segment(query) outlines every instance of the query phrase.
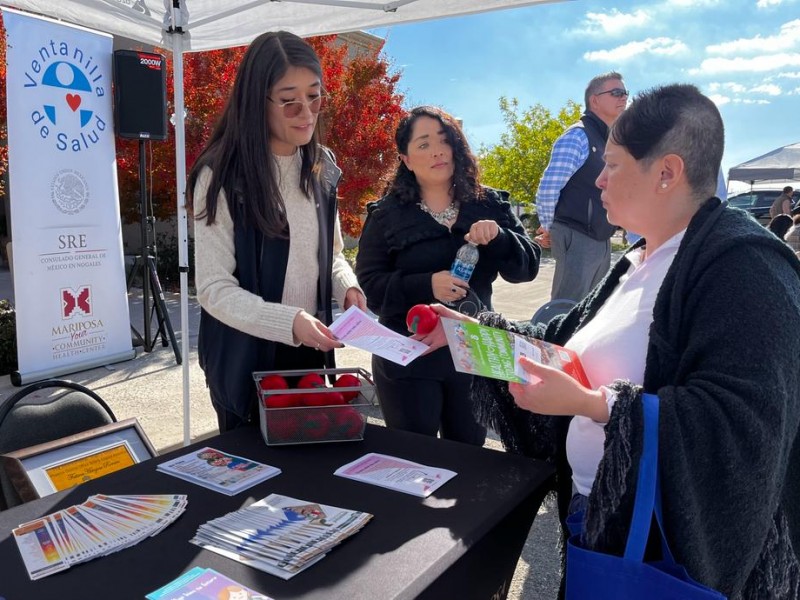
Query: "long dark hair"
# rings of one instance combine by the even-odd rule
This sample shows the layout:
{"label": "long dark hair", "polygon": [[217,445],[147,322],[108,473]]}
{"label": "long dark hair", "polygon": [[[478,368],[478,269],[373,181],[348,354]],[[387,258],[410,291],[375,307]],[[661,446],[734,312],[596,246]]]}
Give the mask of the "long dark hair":
{"label": "long dark hair", "polygon": [[[480,183],[477,160],[471,151],[460,125],[453,117],[436,106],[419,106],[412,109],[401,120],[395,133],[396,151],[407,156],[414,123],[421,117],[429,117],[437,120],[441,124],[447,140],[452,149],[454,173],[453,186],[453,201],[466,202],[484,199],[483,189]],[[404,202],[419,203],[421,199],[421,192],[415,176],[405,165],[400,159],[393,180],[388,183],[385,193],[394,195]]]}
{"label": "long dark hair", "polygon": [[[274,160],[270,148],[267,99],[273,87],[286,73],[290,67],[303,67],[322,77],[320,61],[313,49],[302,38],[285,31],[263,33],[249,45],[239,66],[231,94],[210,138],[192,168],[187,181],[187,210],[194,212],[193,192],[202,168],[208,166],[213,172],[206,196],[206,208],[195,219],[205,219],[209,225],[215,222],[218,196],[221,189],[225,189],[231,214],[235,218],[234,203],[236,196],[242,200],[246,220],[266,235],[272,237],[287,237],[287,227],[284,204],[272,166]],[[313,183],[321,153],[319,146],[320,115],[312,140],[302,148],[301,185],[304,192],[311,197],[313,191]]]}

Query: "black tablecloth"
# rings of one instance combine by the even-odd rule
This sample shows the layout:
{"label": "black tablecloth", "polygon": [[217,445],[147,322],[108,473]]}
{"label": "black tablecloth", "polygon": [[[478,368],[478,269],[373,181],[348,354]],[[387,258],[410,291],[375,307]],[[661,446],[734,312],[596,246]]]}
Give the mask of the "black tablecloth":
{"label": "black tablecloth", "polygon": [[[83,599],[100,595],[106,598],[141,598],[194,566],[209,567],[276,599],[297,599],[480,598],[505,597],[510,579],[553,469],[544,463],[509,454],[369,425],[364,441],[267,448],[256,429],[238,429],[54,495],[0,513],[0,596],[6,600]],[[202,523],[248,504],[273,492],[319,503],[373,513],[373,521],[310,568],[287,582],[198,547],[188,542]],[[128,549],[78,565],[35,582],[30,581],[10,530],[19,524],[83,501],[92,494],[188,494],[188,510],[166,530]],[[156,471],[157,463],[206,445],[276,466],[284,472],[232,498]],[[458,475],[426,499],[334,476],[335,469],[369,452],[378,452],[456,471]]]}

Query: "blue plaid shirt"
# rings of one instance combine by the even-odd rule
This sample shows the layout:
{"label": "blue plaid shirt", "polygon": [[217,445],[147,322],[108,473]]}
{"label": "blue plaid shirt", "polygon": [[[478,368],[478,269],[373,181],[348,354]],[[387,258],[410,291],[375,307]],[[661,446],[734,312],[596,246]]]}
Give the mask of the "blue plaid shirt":
{"label": "blue plaid shirt", "polygon": [[550,161],[542,176],[536,196],[536,207],[540,223],[545,231],[549,231],[553,221],[556,207],[561,191],[570,179],[585,162],[589,155],[589,144],[587,136],[582,127],[571,127],[554,142]]}

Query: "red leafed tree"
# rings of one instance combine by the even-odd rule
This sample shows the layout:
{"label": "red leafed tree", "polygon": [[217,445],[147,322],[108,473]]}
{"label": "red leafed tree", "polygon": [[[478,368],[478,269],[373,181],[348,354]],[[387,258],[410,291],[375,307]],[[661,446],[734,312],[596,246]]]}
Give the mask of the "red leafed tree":
{"label": "red leafed tree", "polygon": [[[325,142],[332,148],[344,173],[339,190],[342,227],[347,234],[358,236],[361,229],[361,216],[366,202],[378,197],[396,164],[393,135],[402,113],[402,97],[395,90],[400,74],[391,74],[388,61],[376,52],[348,60],[346,46],[335,44],[336,35],[308,39],[321,58],[324,84],[330,97],[323,115],[326,126]],[[187,167],[191,166],[208,138],[229,94],[237,68],[246,48],[240,47],[186,55],[184,67],[184,88],[186,111],[186,149]],[[148,186],[152,191],[154,216],[161,220],[175,214],[174,128],[169,126],[170,134],[168,141],[152,142],[152,161],[147,162]],[[135,223],[139,218],[139,141],[118,139],[117,159],[123,220]],[[168,61],[168,98],[173,98],[172,63]],[[173,104],[170,100],[167,113],[173,114]]]}
{"label": "red leafed tree", "polygon": [[394,143],[394,132],[403,112],[401,105],[404,98],[395,90],[401,74],[389,72],[389,64],[385,58],[379,56],[380,49],[348,59],[346,46],[335,44],[336,35],[308,39],[322,61],[324,85],[329,96],[325,119],[326,129],[325,142],[335,153],[344,175],[339,187],[341,224],[344,232],[354,237],[360,234],[362,223],[361,218],[366,202],[377,198],[397,165],[397,154]]}

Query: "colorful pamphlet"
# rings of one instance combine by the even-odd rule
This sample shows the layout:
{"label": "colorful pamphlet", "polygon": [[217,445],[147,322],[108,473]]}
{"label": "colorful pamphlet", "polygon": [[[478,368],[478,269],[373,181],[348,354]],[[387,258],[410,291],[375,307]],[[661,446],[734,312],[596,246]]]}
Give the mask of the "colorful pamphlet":
{"label": "colorful pamphlet", "polygon": [[254,591],[227,577],[210,568],[194,567],[176,579],[164,586],[146,595],[146,600],[216,600],[223,598],[246,600],[272,600],[271,598]]}
{"label": "colorful pamphlet", "polygon": [[456,371],[518,383],[533,383],[539,380],[523,370],[519,364],[520,357],[526,357],[536,362],[556,368],[570,375],[585,387],[591,387],[578,357],[574,351],[545,341],[474,323],[446,318],[441,319]]}
{"label": "colorful pamphlet", "polygon": [[162,463],[157,466],[157,470],[228,495],[234,495],[259,483],[281,473],[279,468],[268,465],[230,454],[209,447],[205,447],[174,459]]}
{"label": "colorful pamphlet", "polygon": [[358,459],[341,467],[335,471],[335,475],[422,497],[426,497],[458,474],[453,471],[436,467],[431,467],[396,457],[375,453],[369,453]]}
{"label": "colorful pamphlet", "polygon": [[129,547],[150,536],[156,535],[181,515],[187,504],[185,495],[126,496],[93,495],[84,502],[21,525],[12,531],[24,563],[31,579],[35,580],[66,569],[73,565]]}
{"label": "colorful pamphlet", "polygon": [[358,531],[372,518],[371,514],[339,508],[275,494],[271,495],[249,506],[230,513],[201,525],[191,543],[283,579],[288,579],[322,559],[331,548]]}
{"label": "colorful pamphlet", "polygon": [[422,343],[400,334],[382,325],[355,306],[351,306],[335,320],[328,328],[343,344],[364,350],[390,361],[402,365],[407,365],[428,350],[428,346]]}

